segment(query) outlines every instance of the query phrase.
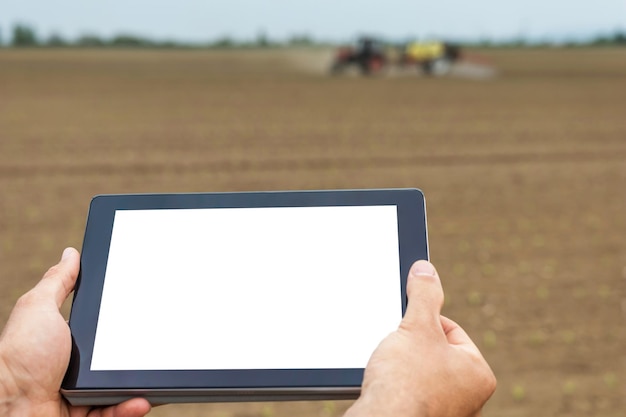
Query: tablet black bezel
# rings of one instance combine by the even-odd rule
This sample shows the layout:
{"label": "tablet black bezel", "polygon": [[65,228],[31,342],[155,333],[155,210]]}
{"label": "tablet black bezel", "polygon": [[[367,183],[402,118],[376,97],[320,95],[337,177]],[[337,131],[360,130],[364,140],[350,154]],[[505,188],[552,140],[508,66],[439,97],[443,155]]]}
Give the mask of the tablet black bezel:
{"label": "tablet black bezel", "polygon": [[299,387],[360,387],[364,369],[258,369],[236,370],[139,370],[90,371],[90,366],[93,348],[115,211],[120,210],[265,207],[397,205],[400,269],[402,315],[406,308],[406,277],[413,262],[419,259],[428,259],[428,250],[425,207],[423,193],[417,189],[381,189],[371,190],[286,191],[274,192],[106,195],[96,196],[91,202],[83,244],[80,273],[76,287],[70,318],[70,324],[73,340],[72,356],[62,389],[69,391],[84,389],[133,389],[198,388],[209,389]]}

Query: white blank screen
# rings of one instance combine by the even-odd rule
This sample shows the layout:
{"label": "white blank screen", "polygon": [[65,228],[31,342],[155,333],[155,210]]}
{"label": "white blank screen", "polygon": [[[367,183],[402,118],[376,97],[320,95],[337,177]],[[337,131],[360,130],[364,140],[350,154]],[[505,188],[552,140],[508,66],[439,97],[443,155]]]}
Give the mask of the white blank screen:
{"label": "white blank screen", "polygon": [[364,368],[372,352],[381,340],[397,327],[402,316],[397,213],[396,205],[377,206],[129,210],[116,210],[90,370],[167,370]]}

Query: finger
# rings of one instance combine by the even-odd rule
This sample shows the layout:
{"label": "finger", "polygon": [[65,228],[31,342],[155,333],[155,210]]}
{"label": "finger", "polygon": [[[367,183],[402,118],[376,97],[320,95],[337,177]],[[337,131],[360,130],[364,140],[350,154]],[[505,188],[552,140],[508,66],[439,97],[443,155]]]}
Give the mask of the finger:
{"label": "finger", "polygon": [[88,414],[88,417],[142,417],[149,413],[151,409],[150,403],[145,398],[134,398],[117,405],[100,409],[94,410]]}
{"label": "finger", "polygon": [[407,290],[408,304],[404,317],[402,321],[402,325],[414,329],[423,327],[425,325],[434,328],[440,328],[441,326],[439,318],[444,298],[443,291],[439,277],[435,268],[429,261],[421,260],[414,263],[411,268],[407,280]]}
{"label": "finger", "polygon": [[79,270],[79,253],[73,248],[66,248],[63,253],[61,260],[58,264],[49,269],[34,289],[48,299],[54,299],[59,308],[73,290],[76,282]]}
{"label": "finger", "polygon": [[464,345],[469,346],[476,347],[474,343],[469,336],[462,327],[452,320],[444,316],[440,316],[441,324],[449,344],[454,345]]}
{"label": "finger", "polygon": [[90,408],[87,406],[69,406],[69,416],[72,417],[82,417],[87,416]]}

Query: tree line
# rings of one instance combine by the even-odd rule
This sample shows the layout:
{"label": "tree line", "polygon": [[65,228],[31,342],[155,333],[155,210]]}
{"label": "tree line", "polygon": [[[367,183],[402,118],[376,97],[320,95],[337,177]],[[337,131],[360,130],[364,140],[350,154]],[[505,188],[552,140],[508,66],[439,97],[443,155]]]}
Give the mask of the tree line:
{"label": "tree line", "polygon": [[226,36],[204,43],[190,43],[171,40],[159,41],[144,37],[128,34],[121,34],[108,38],[92,34],[84,34],[73,40],[65,38],[59,34],[54,34],[42,39],[32,27],[22,24],[18,24],[13,27],[8,46],[15,47],[97,47],[123,47],[146,48],[199,48],[203,47],[224,48],[265,48],[283,46],[312,46],[329,45],[326,43],[317,41],[305,34],[292,36],[285,43],[271,40],[265,32],[260,32],[255,39],[246,41],[239,40]]}
{"label": "tree line", "polygon": [[[22,24],[17,24],[12,29],[11,38],[7,46],[20,48],[25,47],[51,47],[55,48],[72,47],[104,48],[109,47],[141,48],[265,48],[289,46],[326,46],[333,45],[333,42],[322,42],[305,34],[292,36],[288,40],[280,42],[269,38],[265,32],[259,32],[256,39],[244,41],[225,36],[205,43],[188,43],[171,40],[158,41],[136,35],[122,34],[107,38],[92,34],[87,34],[80,36],[76,39],[70,40],[58,34],[53,34],[45,38],[40,38],[32,27]],[[618,30],[611,34],[600,35],[584,40],[558,42],[559,46],[571,47],[582,46],[626,46],[626,31]],[[464,46],[485,47],[530,47],[555,46],[554,42],[529,41],[522,38],[517,39],[496,41],[487,40],[470,42],[456,42]],[[0,46],[4,45],[0,37]]]}

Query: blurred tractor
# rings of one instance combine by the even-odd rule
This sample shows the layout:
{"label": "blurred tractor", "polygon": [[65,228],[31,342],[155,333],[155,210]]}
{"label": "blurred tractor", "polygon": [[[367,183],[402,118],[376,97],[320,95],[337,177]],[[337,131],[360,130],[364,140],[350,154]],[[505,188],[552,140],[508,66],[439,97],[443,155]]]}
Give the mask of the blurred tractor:
{"label": "blurred tractor", "polygon": [[458,46],[443,42],[412,42],[407,44],[401,54],[398,64],[399,67],[404,68],[415,66],[421,70],[425,75],[443,75],[449,72],[453,64],[459,60],[461,56],[460,48]]}
{"label": "blurred tractor", "polygon": [[331,74],[341,74],[355,70],[363,75],[373,75],[387,73],[387,69],[396,70],[405,70],[418,69],[422,74],[439,76],[447,74],[452,70],[454,64],[461,60],[461,52],[459,46],[439,41],[421,42],[410,42],[402,46],[395,46],[386,44],[368,37],[364,37],[359,39],[354,46],[344,46],[337,50],[330,70]]}
{"label": "blurred tractor", "polygon": [[355,68],[363,75],[373,75],[383,72],[388,63],[388,59],[383,44],[380,42],[370,38],[365,37],[359,39],[355,46],[340,47],[337,51],[330,70],[332,74],[341,74],[347,71]]}

